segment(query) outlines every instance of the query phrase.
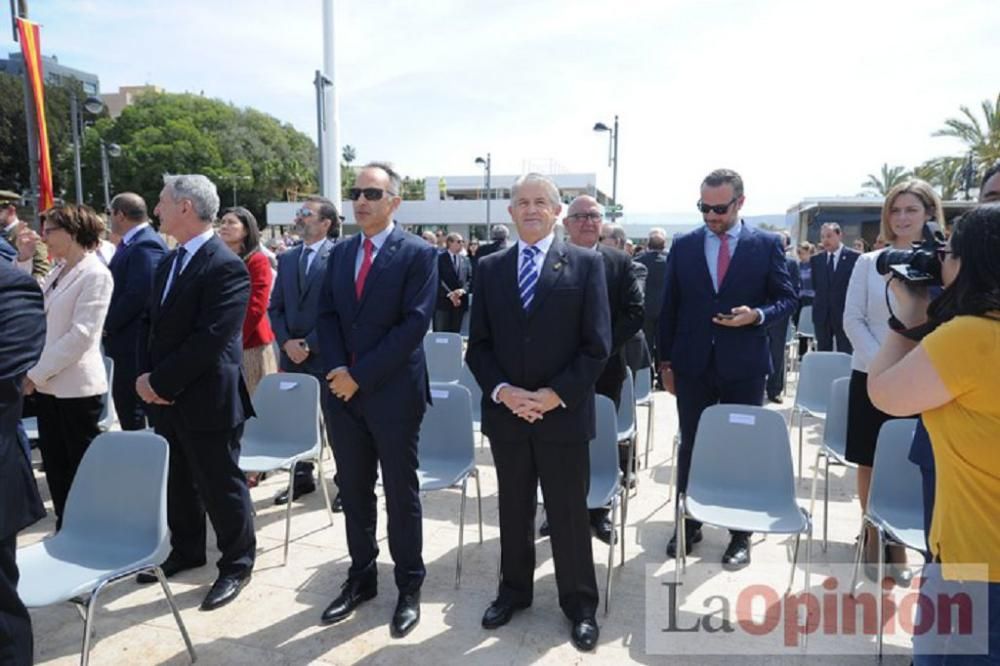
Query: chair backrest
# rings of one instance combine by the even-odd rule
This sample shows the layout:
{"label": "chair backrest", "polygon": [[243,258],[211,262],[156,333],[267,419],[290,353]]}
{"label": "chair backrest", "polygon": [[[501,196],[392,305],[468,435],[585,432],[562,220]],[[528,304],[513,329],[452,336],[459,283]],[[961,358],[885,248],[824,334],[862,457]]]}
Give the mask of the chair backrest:
{"label": "chair backrest", "polygon": [[791,319],[789,317],[786,329],[786,334],[785,341],[786,345],[792,343],[795,339],[795,330],[794,325]]}
{"label": "chair backrest", "polygon": [[595,404],[596,412],[596,433],[589,445],[590,471],[590,481],[588,497],[588,506],[592,508],[603,506],[606,499],[619,483],[620,471],[619,466],[616,410],[612,400],[602,395],[597,395]]}
{"label": "chair backrest", "polygon": [[812,412],[822,414],[827,412],[831,386],[836,379],[851,376],[851,355],[840,352],[810,352],[802,357],[800,368],[800,373],[796,391],[795,404],[804,407]]}
{"label": "chair backrest", "polygon": [[466,387],[453,383],[432,383],[431,388],[432,403],[425,414],[419,431],[418,450],[419,460],[423,462],[432,459],[470,463],[474,461],[475,452],[470,393]]}
{"label": "chair backrest", "polygon": [[84,455],[72,483],[66,504],[60,537],[70,539],[78,535],[81,540],[92,541],[99,540],[118,547],[148,548],[150,554],[169,544],[169,531],[167,521],[167,486],[169,459],[167,440],[155,433],[143,431],[102,433],[93,440]]}
{"label": "chair backrest", "polygon": [[720,404],[707,407],[700,417],[693,449],[687,491],[687,495],[704,504],[712,504],[714,498],[726,498],[725,504],[731,504],[736,497],[740,507],[749,510],[761,510],[778,505],[785,506],[795,501],[795,485],[788,431],[784,419],[778,412],[755,406]]}
{"label": "chair backrest", "polygon": [[259,383],[252,398],[256,416],[245,422],[244,437],[251,437],[258,441],[273,441],[287,443],[302,442],[304,449],[316,446],[320,440],[319,421],[319,382],[314,376],[302,373],[272,373],[263,377]]}
{"label": "chair backrest", "polygon": [[482,391],[477,381],[468,366],[463,364],[460,376],[458,383],[469,390],[471,401],[472,415],[474,422],[481,422],[482,400]]}
{"label": "chair backrest", "polygon": [[798,335],[808,337],[815,337],[815,329],[812,317],[813,306],[807,305],[800,310],[798,322]]}
{"label": "chair backrest", "polygon": [[635,401],[638,403],[645,403],[652,397],[652,367],[647,367],[639,369],[635,379]]}
{"label": "chair backrest", "polygon": [[103,405],[101,414],[99,420],[99,426],[102,431],[109,431],[115,424],[117,417],[112,396],[112,390],[114,375],[114,361],[110,358],[104,355],[103,359],[106,372],[108,389],[103,398]]}
{"label": "chair backrest", "polygon": [[823,444],[843,459],[846,452],[847,426],[850,378],[844,377],[834,380],[831,386],[827,412],[823,428]]}
{"label": "chair backrest", "polygon": [[462,336],[457,333],[440,333],[430,332],[425,335],[423,344],[429,375],[431,382],[455,382],[459,381],[462,365]]}
{"label": "chair backrest", "polygon": [[893,523],[896,527],[923,528],[923,513],[922,478],[919,467],[910,461],[908,456],[917,423],[916,419],[892,419],[882,425],[877,439],[868,504],[868,511]]}
{"label": "chair backrest", "polygon": [[617,413],[617,426],[619,435],[625,433],[635,428],[636,411],[635,387],[632,372],[630,368],[626,368],[626,375],[623,382],[619,407]]}

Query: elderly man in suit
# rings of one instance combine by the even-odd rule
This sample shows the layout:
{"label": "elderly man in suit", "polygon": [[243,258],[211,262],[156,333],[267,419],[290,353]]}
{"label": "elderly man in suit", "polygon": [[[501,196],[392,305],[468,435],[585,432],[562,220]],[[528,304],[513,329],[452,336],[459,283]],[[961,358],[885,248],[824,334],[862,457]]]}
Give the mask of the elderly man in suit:
{"label": "elderly man in suit", "polygon": [[[747,226],[738,216],[745,200],[742,179],[734,170],[720,169],[709,174],[703,181],[698,206],[706,225],[674,239],[668,261],[663,308],[660,325],[661,371],[666,389],[676,395],[681,437],[678,458],[677,491],[685,493],[698,422],[704,409],[718,403],[762,405],[766,375],[771,371],[766,322],[788,316],[794,310],[797,298],[789,276],[780,239],[775,235]],[[730,570],[745,567],[750,561],[750,533],[731,531],[731,541],[722,558],[723,566]],[[685,536],[688,549],[701,540],[701,526],[689,519]],[[677,533],[667,546],[667,556],[676,557]]]}
{"label": "elderly man in suit", "polygon": [[612,334],[604,261],[598,252],[557,241],[552,230],[561,210],[559,190],[548,177],[530,172],[514,181],[509,211],[521,238],[516,245],[481,260],[475,285],[467,363],[483,391],[483,432],[489,437],[497,471],[499,488],[502,578],[496,598],[487,609],[482,620],[484,628],[495,629],[509,622],[515,612],[532,604],[535,556],[533,540],[537,485],[541,483],[550,530],[560,606],[572,624],[571,639],[577,648],[586,652],[595,648],[600,633],[595,617],[598,598],[591,546],[587,500],[589,481],[589,442],[595,433],[595,385],[611,352]]}
{"label": "elderly man in suit", "polygon": [[112,232],[120,237],[121,241],[109,264],[114,281],[114,289],[104,328],[104,348],[106,355],[114,361],[112,392],[116,411],[122,431],[143,430],[146,426],[145,410],[135,391],[135,381],[139,373],[136,366],[141,322],[153,285],[153,279],[156,267],[167,251],[166,244],[149,223],[146,203],[137,193],[125,192],[115,196],[110,203],[110,226]]}
{"label": "elderly man in suit", "polygon": [[837,351],[852,354],[853,348],[843,328],[843,319],[847,290],[851,274],[860,253],[853,249],[845,246],[842,241],[842,232],[839,224],[832,222],[823,224],[821,228],[821,245],[824,251],[813,256],[810,260],[815,295],[812,307],[812,315],[816,333],[817,350],[822,351],[833,351],[835,342]]}
{"label": "elderly man in suit", "polygon": [[460,333],[464,315],[468,308],[472,271],[470,261],[462,252],[463,237],[457,233],[450,233],[445,237],[446,249],[438,255],[439,286],[433,326],[436,332]]}
{"label": "elderly man in suit", "polygon": [[386,498],[389,549],[394,562],[398,599],[389,629],[394,637],[406,636],[420,620],[420,590],[425,574],[422,552],[422,513],[419,495],[417,444],[420,425],[430,396],[426,364],[422,342],[432,318],[438,281],[437,249],[399,227],[392,219],[401,202],[401,178],[387,163],[370,163],[361,169],[349,194],[361,232],[345,242],[336,245],[330,257],[320,297],[318,326],[321,354],[330,390],[324,392],[326,417],[336,435],[332,442],[338,471],[351,566],[341,592],[322,613],[322,621],[328,624],[344,620],[362,603],[377,595],[376,499],[374,489],[379,465]]}
{"label": "elderly man in suit", "polygon": [[[340,236],[342,219],[334,204],[324,197],[312,196],[305,200],[295,216],[295,229],[303,237],[303,243],[279,256],[277,277],[271,296],[268,313],[280,350],[280,367],[283,372],[312,374],[323,386],[326,382],[320,355],[320,344],[317,326],[319,297],[330,254]],[[315,491],[312,462],[303,462],[296,465],[292,500]],[[289,501],[287,487],[278,493],[274,500],[275,504],[282,505]],[[333,501],[334,512],[342,510],[339,493]],[[327,420],[327,439],[332,442],[333,432]]]}
{"label": "elderly man in suit", "polygon": [[8,263],[0,261],[0,317],[4,332],[0,337],[0,664],[31,664],[33,659],[31,619],[17,593],[18,573],[15,558],[17,532],[46,515],[32,473],[29,455],[20,445],[17,429],[21,417],[22,393],[26,373],[40,358],[45,337],[46,325],[42,294],[37,283],[29,276]]}
{"label": "elderly man in suit", "polygon": [[[215,185],[204,175],[165,176],[156,211],[164,233],[174,236],[179,245],[161,261],[156,271],[148,306],[146,343],[140,358],[136,389],[158,434],[169,441],[168,517],[172,550],[161,569],[168,577],[206,563],[206,511],[211,519],[221,556],[217,564],[219,575],[200,607],[208,612],[234,600],[250,580],[256,545],[249,494],[245,477],[238,465],[244,421],[255,414],[241,370],[242,326],[250,295],[250,277],[244,262],[214,234],[213,225],[220,205]],[[155,583],[153,575],[140,574],[139,583]]]}

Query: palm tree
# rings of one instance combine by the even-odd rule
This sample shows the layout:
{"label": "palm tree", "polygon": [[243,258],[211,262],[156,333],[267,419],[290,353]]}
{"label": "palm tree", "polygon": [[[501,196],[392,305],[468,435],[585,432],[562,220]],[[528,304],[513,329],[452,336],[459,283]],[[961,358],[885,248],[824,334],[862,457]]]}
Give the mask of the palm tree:
{"label": "palm tree", "polygon": [[903,166],[894,166],[890,167],[886,162],[882,165],[880,175],[869,174],[867,180],[860,186],[867,189],[873,190],[883,197],[897,184],[904,181],[911,176],[910,172]]}
{"label": "palm tree", "polygon": [[942,199],[946,201],[955,200],[958,192],[964,185],[964,172],[966,159],[958,157],[938,157],[926,161],[914,169],[914,176],[928,182],[938,190]]}
{"label": "palm tree", "polygon": [[960,106],[961,117],[945,120],[945,127],[933,133],[933,136],[944,136],[956,138],[965,143],[982,172],[1000,159],[1000,94],[998,94],[995,102],[988,99],[981,101],[982,121],[966,106]]}
{"label": "palm tree", "polygon": [[349,144],[345,144],[342,150],[342,160],[348,168],[353,163],[356,158],[356,149]]}

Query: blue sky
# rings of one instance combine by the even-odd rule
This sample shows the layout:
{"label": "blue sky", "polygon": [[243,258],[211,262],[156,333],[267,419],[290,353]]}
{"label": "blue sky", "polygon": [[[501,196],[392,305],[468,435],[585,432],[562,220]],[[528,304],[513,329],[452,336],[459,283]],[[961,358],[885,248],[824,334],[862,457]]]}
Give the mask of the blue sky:
{"label": "blue sky", "polygon": [[[411,176],[476,173],[475,156],[491,151],[495,173],[520,173],[529,160],[553,160],[573,172],[597,172],[603,189],[610,190],[606,135],[590,131],[594,123],[621,116],[619,198],[629,212],[692,211],[701,176],[722,165],[740,170],[747,182],[747,215],[778,213],[805,196],[858,194],[862,180],[883,163],[913,165],[927,158],[962,150],[953,140],[929,136],[964,104],[974,108],[1000,92],[1000,4],[997,0],[749,0],[491,1],[428,0],[424,2],[337,0],[337,71],[342,141],[356,146],[359,160],[389,159]],[[150,82],[173,92],[189,91],[261,109],[314,136],[315,114],[312,78],[322,59],[321,0],[263,1],[33,0],[31,17],[43,24],[42,49],[67,64],[99,74],[103,91]],[[15,50],[8,30],[0,49]]]}

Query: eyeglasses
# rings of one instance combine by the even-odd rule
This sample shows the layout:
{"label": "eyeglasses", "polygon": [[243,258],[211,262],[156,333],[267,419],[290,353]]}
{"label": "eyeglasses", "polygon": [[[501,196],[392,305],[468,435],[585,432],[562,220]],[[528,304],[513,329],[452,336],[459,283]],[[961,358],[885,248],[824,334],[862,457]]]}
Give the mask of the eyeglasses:
{"label": "eyeglasses", "polygon": [[307,207],[303,207],[296,211],[296,217],[307,218],[314,215],[314,211]]}
{"label": "eyeglasses", "polygon": [[595,212],[583,213],[578,213],[566,216],[565,220],[577,222],[591,221],[596,222],[602,219],[601,213],[594,211]]}
{"label": "eyeglasses", "polygon": [[724,214],[728,211],[732,204],[738,200],[738,197],[735,197],[726,204],[722,205],[709,205],[699,200],[696,205],[699,210],[702,214],[706,214],[710,212],[720,215]]}
{"label": "eyeglasses", "polygon": [[379,188],[350,188],[348,192],[349,198],[353,201],[359,200],[363,193],[366,200],[371,201],[377,201],[382,199],[383,195],[396,196],[393,192]]}

